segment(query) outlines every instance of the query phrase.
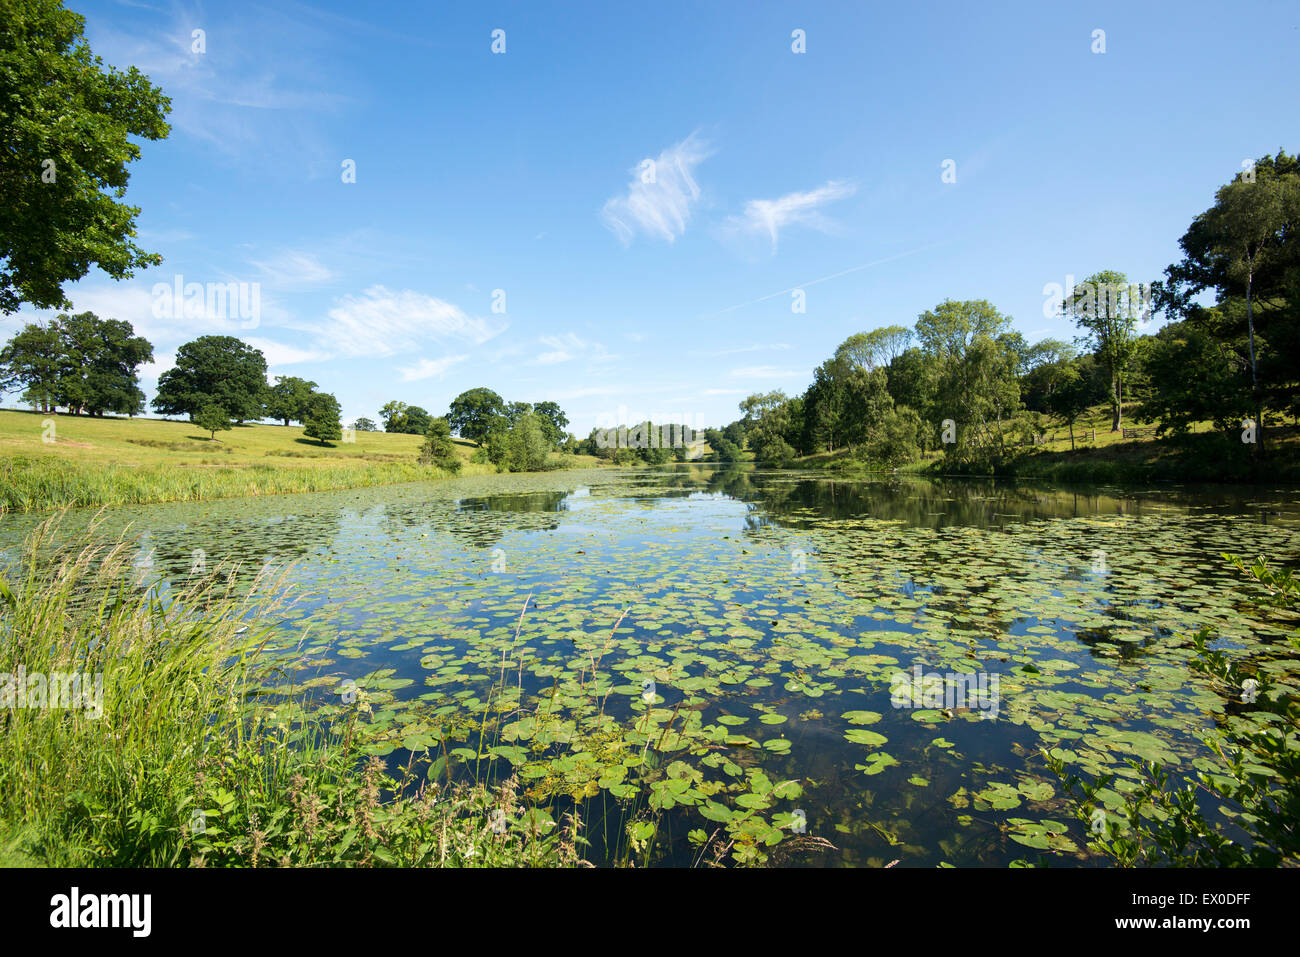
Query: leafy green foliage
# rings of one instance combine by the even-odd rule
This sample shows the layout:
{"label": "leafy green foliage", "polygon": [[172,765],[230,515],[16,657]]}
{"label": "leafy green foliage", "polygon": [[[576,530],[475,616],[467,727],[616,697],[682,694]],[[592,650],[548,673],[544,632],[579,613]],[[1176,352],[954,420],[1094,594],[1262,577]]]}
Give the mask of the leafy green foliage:
{"label": "leafy green foliage", "polygon": [[25,386],[24,399],[47,411],[61,405],[76,413],[83,411],[95,416],[110,412],[133,415],[144,411],[144,394],[138,386],[137,366],[153,359],[153,348],[147,340],[134,334],[132,324],[118,320],[100,320],[92,311],[73,315],[61,314],[48,326],[26,325],[0,352],[0,382],[6,387]]}
{"label": "leafy green foliage", "polygon": [[159,377],[157,394],[152,406],[164,415],[186,414],[192,417],[209,402],[217,404],[236,422],[261,418],[266,390],[266,360],[261,351],[237,338],[228,336],[202,336],[179,347],[174,366]]}
{"label": "leafy green foliage", "polygon": [[340,439],[343,435],[340,419],[341,409],[334,395],[317,393],[312,397],[304,426],[304,435],[318,439],[323,446],[328,441]]}
{"label": "leafy green foliage", "polygon": [[219,406],[214,403],[210,403],[202,408],[194,418],[194,422],[199,428],[210,432],[210,438],[215,439],[215,431],[228,431],[232,429],[232,425],[225,411]]}
{"label": "leafy green foliage", "polygon": [[500,424],[487,436],[486,447],[489,460],[501,471],[538,471],[545,467],[551,447],[543,418],[535,413],[524,414],[511,428]]}
{"label": "leafy green foliage", "polygon": [[141,154],[131,136],[158,141],[168,134],[169,99],[135,67],[120,72],[93,54],[83,35],[85,19],[55,0],[0,0],[0,143],[0,266],[0,313],[14,313],[24,301],[42,309],[70,307],[62,284],[82,278],[94,264],[116,280],[131,277],[136,269],[160,264],[161,256],[145,252],[133,242],[139,209],[122,203],[129,177],[127,166]]}
{"label": "leafy green foliage", "polygon": [[[1232,405],[1248,402],[1260,424],[1269,410],[1300,412],[1300,378],[1294,358],[1300,351],[1300,252],[1296,226],[1300,223],[1300,158],[1282,152],[1256,160],[1252,178],[1239,176],[1216,192],[1214,205],[1196,217],[1179,242],[1184,258],[1165,269],[1166,281],[1157,288],[1157,301],[1165,311],[1208,333],[1225,355],[1228,368],[1243,370]],[[1215,291],[1215,306],[1206,308],[1194,300],[1205,290]]]}
{"label": "leafy green foliage", "polygon": [[1111,270],[1105,270],[1090,276],[1075,288],[1064,304],[1067,314],[1073,315],[1077,324],[1086,331],[1084,341],[1092,348],[1098,360],[1109,371],[1111,382],[1112,432],[1121,428],[1123,387],[1126,375],[1137,353],[1136,327],[1142,311],[1139,301],[1140,294],[1135,284],[1131,284],[1123,273]]}
{"label": "leafy green foliage", "polygon": [[506,406],[501,397],[490,389],[480,387],[465,391],[452,400],[447,418],[451,428],[457,435],[480,444],[485,442],[499,420],[504,421],[506,416]]}
{"label": "leafy green foliage", "polygon": [[430,464],[454,474],[461,471],[462,463],[450,434],[450,426],[445,418],[439,417],[432,419],[419,454],[419,461],[423,464]]}
{"label": "leafy green foliage", "polygon": [[268,390],[265,406],[266,417],[281,420],[286,427],[293,421],[304,423],[317,386],[315,382],[292,376],[277,376],[275,385]]}

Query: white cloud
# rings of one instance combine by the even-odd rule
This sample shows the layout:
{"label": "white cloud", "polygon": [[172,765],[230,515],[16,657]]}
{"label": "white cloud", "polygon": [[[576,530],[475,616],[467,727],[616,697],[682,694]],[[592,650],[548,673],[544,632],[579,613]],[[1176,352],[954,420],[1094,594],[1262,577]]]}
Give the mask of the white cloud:
{"label": "white cloud", "polygon": [[154,361],[142,364],[138,368],[138,375],[141,380],[147,382],[156,382],[160,375],[175,365],[175,352],[160,354],[155,352]]}
{"label": "white cloud", "polygon": [[692,211],[700,196],[700,189],[694,178],[694,168],[713,153],[694,133],[683,141],[667,148],[654,160],[643,161],[634,168],[626,195],[611,197],[602,208],[602,217],[605,223],[626,246],[639,232],[671,242],[684,233]]}
{"label": "white cloud", "polygon": [[609,353],[603,345],[585,340],[574,333],[570,332],[562,335],[546,336],[539,337],[539,342],[550,350],[537,356],[533,360],[534,364],[548,365],[557,364],[583,358],[593,362],[609,361],[618,357]]}
{"label": "white cloud", "polygon": [[413,367],[399,367],[402,382],[417,381],[443,375],[448,368],[469,358],[467,355],[442,357],[436,360],[420,359]]}
{"label": "white cloud", "polygon": [[833,224],[818,211],[821,206],[853,195],[857,187],[841,181],[830,181],[820,187],[809,191],[791,193],[774,200],[751,200],[746,204],[743,215],[729,217],[723,227],[724,235],[747,237],[765,236],[770,240],[772,252],[776,252],[780,230],[791,225],[804,225],[824,232],[830,230]]}
{"label": "white cloud", "polygon": [[[267,157],[324,153],[329,145],[322,133],[321,116],[355,104],[354,95],[329,90],[338,84],[336,35],[319,22],[324,14],[315,10],[312,17],[262,6],[243,11],[223,10],[219,17],[175,4],[129,20],[132,26],[114,26],[112,17],[91,18],[88,29],[93,49],[115,66],[135,65],[172,98],[172,108],[167,120],[175,130],[229,156],[266,168],[274,165]],[[205,29],[206,53],[194,51],[193,28]],[[336,162],[330,172],[338,176]]]}
{"label": "white cloud", "polygon": [[268,367],[273,369],[281,366],[307,362],[321,361],[330,358],[329,354],[310,349],[302,349],[289,345],[258,337],[247,337],[243,341],[264,353]]}
{"label": "white cloud", "polygon": [[294,251],[288,251],[270,260],[264,261],[250,260],[251,264],[261,270],[272,283],[279,285],[304,285],[324,282],[334,277],[333,273],[311,254]]}
{"label": "white cloud", "polygon": [[500,334],[508,326],[504,319],[492,320],[471,316],[452,303],[410,290],[391,291],[382,286],[373,286],[358,296],[345,296],[329,312],[325,322],[296,327],[313,333],[321,344],[339,354],[352,357],[367,356],[387,356],[416,350],[427,340],[455,340],[479,344]]}
{"label": "white cloud", "polygon": [[[207,296],[187,309],[183,299],[179,307],[168,299],[159,299],[161,315],[154,315],[153,286],[160,283],[173,290],[177,274],[165,274],[152,269],[147,279],[130,283],[69,289],[68,294],[74,305],[71,312],[91,311],[103,319],[119,319],[130,323],[137,335],[143,336],[156,346],[177,344],[204,335],[224,335],[241,336],[249,332],[251,321],[239,317],[238,302],[225,301],[223,310],[208,311]],[[274,321],[282,317],[282,311],[264,295],[259,297],[260,322]],[[51,318],[62,309],[35,312],[38,317]],[[205,277],[193,274],[180,277],[187,284]],[[211,281],[225,283],[226,277],[214,277]]]}

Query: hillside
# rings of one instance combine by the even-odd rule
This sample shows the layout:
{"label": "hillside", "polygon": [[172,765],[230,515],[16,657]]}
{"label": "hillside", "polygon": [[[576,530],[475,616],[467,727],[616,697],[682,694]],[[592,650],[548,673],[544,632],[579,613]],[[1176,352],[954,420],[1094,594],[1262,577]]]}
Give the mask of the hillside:
{"label": "hillside", "polygon": [[[447,474],[416,461],[422,438],[416,435],[357,431],[354,441],[323,444],[304,436],[302,427],[259,424],[240,425],[213,438],[190,422],[158,419],[53,415],[0,409],[0,509],[13,510],[191,500],[324,490],[443,478]],[[457,439],[457,450],[463,460],[462,475],[492,474],[492,465],[470,463],[474,444]],[[595,460],[580,455],[570,464],[587,465]]]}

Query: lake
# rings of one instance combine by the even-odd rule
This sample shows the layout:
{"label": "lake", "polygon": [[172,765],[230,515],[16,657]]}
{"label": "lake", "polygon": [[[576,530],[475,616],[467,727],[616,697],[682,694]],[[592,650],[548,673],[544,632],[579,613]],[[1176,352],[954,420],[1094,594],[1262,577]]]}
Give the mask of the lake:
{"label": "lake", "polygon": [[[699,830],[731,839],[727,860],[827,866],[907,866],[1101,863],[1082,849],[1088,837],[1039,751],[1046,748],[1083,775],[1136,775],[1128,760],[1157,761],[1182,774],[1205,768],[1208,751],[1197,735],[1232,716],[1239,702],[1188,671],[1192,631],[1211,627],[1218,643],[1278,681],[1295,685],[1297,661],[1284,642],[1296,619],[1262,619],[1243,601],[1223,551],[1300,563],[1300,492],[1294,489],[1049,489],[990,482],[896,478],[849,482],[790,472],[686,465],[656,469],[509,475],[338,492],[108,510],[98,533],[138,532],[136,575],[165,589],[230,561],[278,574],[302,594],[278,630],[292,678],[266,688],[265,704],[287,722],[301,716],[279,696],[302,692],[327,719],[360,707],[371,750],[396,767],[421,754],[450,755],[445,777],[499,781],[512,776],[540,819],[558,819],[579,801],[594,861],[610,856],[648,864],[697,864]],[[8,564],[37,515],[9,515],[0,520],[0,562]],[[85,527],[91,512],[67,517],[67,531]]]}

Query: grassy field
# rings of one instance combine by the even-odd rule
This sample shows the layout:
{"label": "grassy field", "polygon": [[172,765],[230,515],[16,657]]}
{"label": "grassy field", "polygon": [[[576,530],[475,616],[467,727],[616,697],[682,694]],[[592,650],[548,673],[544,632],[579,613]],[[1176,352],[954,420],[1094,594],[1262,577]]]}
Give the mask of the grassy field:
{"label": "grassy field", "polygon": [[[372,486],[447,477],[445,472],[416,462],[421,436],[358,431],[353,442],[336,441],[324,445],[303,435],[302,427],[252,424],[217,433],[215,441],[192,423],[148,418],[101,418],[0,410],[0,509],[19,510],[197,500]],[[461,475],[492,474],[493,466],[469,462],[474,444],[457,440],[457,449],[464,461]],[[597,460],[579,455],[573,465],[591,465]]]}

